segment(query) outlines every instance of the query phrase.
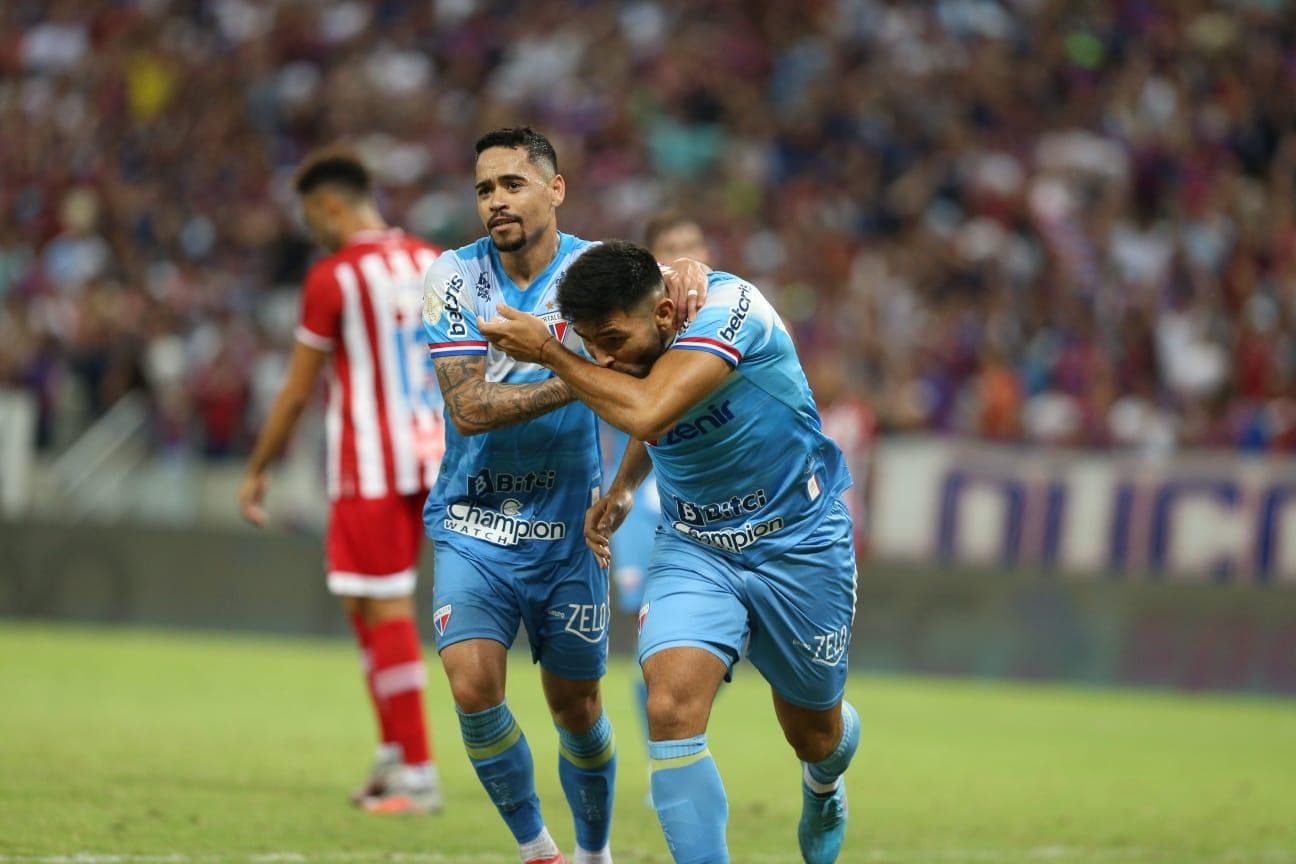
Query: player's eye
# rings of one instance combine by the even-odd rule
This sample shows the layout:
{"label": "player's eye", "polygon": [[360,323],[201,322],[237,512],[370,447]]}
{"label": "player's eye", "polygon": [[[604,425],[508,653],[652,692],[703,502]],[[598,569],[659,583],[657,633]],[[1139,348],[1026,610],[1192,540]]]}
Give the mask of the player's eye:
{"label": "player's eye", "polygon": [[522,188],[522,183],[518,181],[510,181],[507,185],[510,190],[515,191]]}

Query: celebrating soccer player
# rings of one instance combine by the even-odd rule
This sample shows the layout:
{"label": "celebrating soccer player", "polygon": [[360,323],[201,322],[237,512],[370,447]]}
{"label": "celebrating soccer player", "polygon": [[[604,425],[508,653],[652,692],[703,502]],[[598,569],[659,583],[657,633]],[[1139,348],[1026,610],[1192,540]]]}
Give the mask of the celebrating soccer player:
{"label": "celebrating soccer player", "polygon": [[[642,606],[644,583],[650,560],[655,528],[660,519],[660,503],[651,473],[637,488],[633,505],[622,526],[611,538],[611,575],[615,588],[615,601],[619,611],[634,613]],[[665,210],[656,214],[647,222],[644,242],[659,263],[689,258],[710,265],[710,252],[699,223],[678,211]],[[605,477],[614,477],[628,441],[625,433],[604,422],[601,426]],[[647,736],[647,690],[641,677],[635,680],[634,696],[640,713],[643,735]]]}
{"label": "celebrating soccer player", "polygon": [[491,343],[516,359],[550,368],[597,414],[635,438],[609,491],[587,514],[586,539],[602,561],[610,555],[608,540],[630,509],[634,489],[654,466],[663,510],[640,615],[639,657],[647,684],[653,803],[676,862],[727,862],[727,798],[707,744],[707,722],[717,689],[743,650],[772,687],[776,717],[803,765],[803,810],[797,834],[803,858],[812,864],[836,861],[845,835],[846,796],[842,778],[859,742],[858,714],[843,700],[855,599],[855,561],[850,518],[840,498],[851,482],[839,449],[825,436],[793,344],[775,311],[755,287],[729,274],[711,273],[709,297],[691,325],[679,333],[674,300],[667,296],[652,253],[632,244],[612,240],[589,251],[569,268],[558,293],[559,310],[582,338],[595,364],[560,345],[540,320],[506,307],[480,330]]}
{"label": "celebrating soccer player", "polygon": [[[611,726],[602,705],[599,683],[605,671],[608,616],[608,573],[582,541],[582,514],[600,494],[601,472],[595,417],[553,373],[531,362],[518,362],[489,347],[483,332],[501,302],[528,311],[555,344],[580,344],[559,312],[555,291],[564,274],[592,244],[557,230],[556,211],[566,195],[554,148],[544,136],[527,127],[489,132],[476,143],[475,183],[478,211],[489,236],[440,257],[425,277],[425,325],[449,420],[444,468],[427,502],[424,518],[436,551],[433,623],[441,659],[451,686],[468,755],[482,783],[518,843],[521,859],[529,864],[556,864],[565,860],[547,831],[534,787],[534,768],[528,743],[505,700],[506,652],[522,624],[526,629],[560,741],[559,776],[575,820],[575,864],[607,864],[616,759]],[[700,265],[680,264],[692,274],[678,281],[672,310],[705,294],[706,280]]]}
{"label": "celebrating soccer player", "polygon": [[330,502],[326,548],[327,586],[342,599],[363,654],[366,679],[381,735],[379,752],[367,782],[352,800],[372,812],[432,812],[443,803],[426,731],[422,695],[425,675],[413,606],[423,501],[437,474],[444,447],[444,428],[436,393],[421,343],[422,273],[434,262],[438,250],[385,224],[374,202],[369,174],[356,156],[330,149],[306,159],[295,179],[306,222],[316,240],[333,253],[313,267],[306,280],[297,337],[286,378],[254,449],[239,495],[242,512],[252,524],[263,525],[267,469],[285,446],[327,359],[333,358],[327,415],[327,489]]}

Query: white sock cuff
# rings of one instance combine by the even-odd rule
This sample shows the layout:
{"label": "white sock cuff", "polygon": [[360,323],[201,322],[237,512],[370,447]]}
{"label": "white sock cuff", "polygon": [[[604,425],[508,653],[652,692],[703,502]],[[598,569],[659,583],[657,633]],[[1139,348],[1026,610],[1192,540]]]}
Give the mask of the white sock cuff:
{"label": "white sock cuff", "polygon": [[542,827],[540,833],[532,840],[519,845],[520,858],[524,863],[538,859],[552,857],[558,854],[559,850],[549,833],[546,827]]}
{"label": "white sock cuff", "polygon": [[825,784],[818,781],[811,775],[808,764],[803,763],[803,781],[810,790],[815,793],[821,795],[826,795],[835,792],[841,781],[840,775],[829,784]]}
{"label": "white sock cuff", "polygon": [[599,851],[592,851],[586,850],[576,845],[572,859],[572,864],[613,864],[609,844]]}

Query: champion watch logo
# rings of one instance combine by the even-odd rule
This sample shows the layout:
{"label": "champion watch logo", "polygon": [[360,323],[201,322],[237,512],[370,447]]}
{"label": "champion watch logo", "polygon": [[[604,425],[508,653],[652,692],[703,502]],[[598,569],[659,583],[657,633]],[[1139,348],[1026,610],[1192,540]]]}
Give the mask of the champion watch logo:
{"label": "champion watch logo", "polygon": [[435,611],[433,616],[434,624],[438,636],[443,636],[444,634],[452,613],[452,604],[446,604]]}
{"label": "champion watch logo", "polygon": [[641,636],[646,618],[649,612],[650,604],[645,604],[639,609],[637,624],[637,631]]}

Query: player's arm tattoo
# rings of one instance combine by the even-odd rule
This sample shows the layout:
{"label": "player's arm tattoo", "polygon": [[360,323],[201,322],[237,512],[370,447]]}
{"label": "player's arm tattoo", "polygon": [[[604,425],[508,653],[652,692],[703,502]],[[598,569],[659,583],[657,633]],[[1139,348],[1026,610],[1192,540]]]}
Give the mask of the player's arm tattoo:
{"label": "player's arm tattoo", "polygon": [[474,435],[527,421],[574,401],[574,394],[565,382],[558,378],[530,384],[510,384],[490,383],[485,380],[485,358],[481,356],[461,356],[435,360],[435,367],[441,391],[449,416],[461,435]]}

